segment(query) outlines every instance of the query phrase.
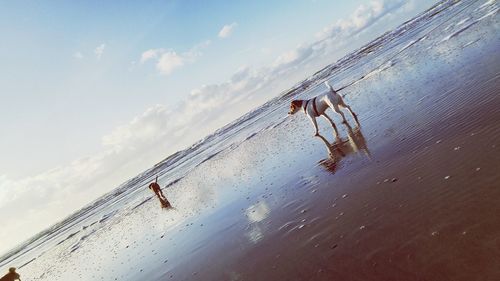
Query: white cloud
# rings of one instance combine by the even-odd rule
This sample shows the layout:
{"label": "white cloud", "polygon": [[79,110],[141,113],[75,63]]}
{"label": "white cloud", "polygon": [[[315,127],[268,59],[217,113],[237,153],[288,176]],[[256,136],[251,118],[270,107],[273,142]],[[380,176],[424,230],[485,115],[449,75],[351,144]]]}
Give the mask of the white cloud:
{"label": "white cloud", "polygon": [[150,49],[142,53],[140,60],[142,64],[150,60],[156,61],[156,67],[160,74],[165,75],[170,75],[174,70],[183,66],[187,63],[193,63],[203,54],[202,50],[211,44],[210,39],[196,45],[186,52],[179,54],[172,50],[167,50],[162,48],[156,49]]}
{"label": "white cloud", "polygon": [[375,0],[365,5],[363,4],[357,7],[357,8],[349,18],[345,19],[341,19],[332,25],[323,29],[323,30],[315,35],[320,39],[331,38],[353,35],[351,34],[369,26],[387,14],[405,5],[410,5],[412,1],[392,0]]}
{"label": "white cloud", "polygon": [[208,47],[211,43],[211,41],[210,40],[206,40],[194,46],[189,50],[187,52],[183,53],[183,57],[188,61],[192,63],[196,61],[196,59],[197,59],[203,55],[203,54],[202,50]]}
{"label": "white cloud", "polygon": [[74,53],[73,56],[74,58],[80,60],[84,58],[83,54],[80,52],[78,51]]}
{"label": "white cloud", "polygon": [[135,149],[138,143],[146,143],[155,141],[165,133],[168,127],[168,121],[170,118],[170,113],[164,105],[158,104],[148,109],[142,114],[134,118],[129,124],[121,126],[117,128],[109,134],[103,137],[102,142],[104,146],[111,148],[115,151],[119,151],[126,148],[131,149]]}
{"label": "white cloud", "polygon": [[218,37],[223,38],[228,38],[232,34],[234,30],[234,29],[239,25],[235,22],[232,23],[227,25],[224,25],[220,31],[219,30]]}
{"label": "white cloud", "polygon": [[140,62],[143,63],[151,59],[154,59],[158,57],[159,55],[160,54],[164,52],[164,50],[162,49],[151,49],[142,53],[141,57]]}
{"label": "white cloud", "polygon": [[367,4],[358,6],[355,10],[349,17],[336,21],[335,23],[316,34],[317,40],[309,43],[303,44],[283,54],[276,59],[273,65],[273,70],[277,76],[287,73],[297,72],[297,68],[312,71],[317,70],[318,67],[323,67],[326,65],[325,61],[329,63],[336,59],[340,58],[345,53],[359,47],[366,42],[358,38],[363,33],[365,40],[374,39],[372,34],[368,34],[364,31],[383,21],[386,27],[391,25],[390,20],[395,13],[407,13],[413,6],[413,1],[395,0],[373,0]]}
{"label": "white cloud", "polygon": [[106,45],[106,44],[102,43],[104,44],[102,44],[98,46],[94,49],[94,52],[98,59],[100,59],[102,56],[104,52]]}
{"label": "white cloud", "polygon": [[161,74],[168,75],[176,68],[180,67],[184,65],[184,59],[175,52],[171,51],[167,51],[161,55],[156,65]]}

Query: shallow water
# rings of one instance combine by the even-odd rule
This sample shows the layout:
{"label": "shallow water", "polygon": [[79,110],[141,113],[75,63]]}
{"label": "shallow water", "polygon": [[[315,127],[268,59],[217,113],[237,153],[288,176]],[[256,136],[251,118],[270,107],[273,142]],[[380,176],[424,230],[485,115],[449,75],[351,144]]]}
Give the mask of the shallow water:
{"label": "shallow water", "polygon": [[[350,55],[306,81],[309,86],[273,100],[189,148],[167,159],[124,185],[0,262],[1,266],[16,264],[25,280],[401,280],[497,280],[500,275],[500,224],[496,216],[499,212],[500,183],[500,128],[498,4],[494,1],[445,2]],[[303,115],[285,118],[291,96],[310,97],[322,91],[321,80],[327,77],[332,85],[345,88],[340,92],[360,116],[361,128],[343,126],[336,114],[330,113],[340,128],[343,143],[328,148],[321,139],[312,137],[313,129]],[[160,182],[175,210],[162,210],[145,186],[157,172],[161,175]],[[324,120],[319,120],[321,134],[329,141],[333,140],[332,131]]]}

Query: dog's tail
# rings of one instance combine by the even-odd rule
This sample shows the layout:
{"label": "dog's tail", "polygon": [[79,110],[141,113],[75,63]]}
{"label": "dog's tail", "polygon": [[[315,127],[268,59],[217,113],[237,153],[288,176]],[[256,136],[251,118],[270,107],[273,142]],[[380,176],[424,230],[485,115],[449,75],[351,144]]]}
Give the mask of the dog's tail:
{"label": "dog's tail", "polygon": [[330,85],[328,80],[327,79],[324,83],[329,90],[334,93],[336,93],[336,92],[331,85]]}

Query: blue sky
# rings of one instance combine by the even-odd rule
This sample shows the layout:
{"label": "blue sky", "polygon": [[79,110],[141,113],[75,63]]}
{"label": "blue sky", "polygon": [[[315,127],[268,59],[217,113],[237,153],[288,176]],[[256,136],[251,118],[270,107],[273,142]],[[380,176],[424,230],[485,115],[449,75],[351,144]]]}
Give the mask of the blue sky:
{"label": "blue sky", "polygon": [[[296,0],[292,1],[13,1],[0,2],[0,115],[0,156],[0,220],[11,226],[0,234],[0,253],[46,227],[174,152],[183,148],[273,97],[285,89],[356,48],[431,6],[436,0],[357,0],[351,1]],[[69,195],[76,195],[70,205],[64,198]],[[229,110],[220,105],[229,102],[233,105]]]}

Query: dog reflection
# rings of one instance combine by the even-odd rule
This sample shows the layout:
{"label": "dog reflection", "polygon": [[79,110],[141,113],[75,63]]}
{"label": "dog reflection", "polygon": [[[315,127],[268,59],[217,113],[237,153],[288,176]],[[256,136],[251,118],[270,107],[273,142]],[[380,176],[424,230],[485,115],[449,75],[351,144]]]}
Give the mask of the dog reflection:
{"label": "dog reflection", "polygon": [[328,158],[322,160],[318,163],[328,171],[334,173],[337,171],[340,160],[346,156],[353,153],[363,152],[369,159],[371,155],[367,146],[366,140],[359,126],[353,129],[349,124],[345,124],[347,131],[348,135],[347,139],[336,139],[332,144],[323,136],[319,134],[316,137],[320,138],[323,142],[327,150]]}

